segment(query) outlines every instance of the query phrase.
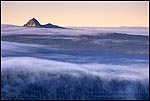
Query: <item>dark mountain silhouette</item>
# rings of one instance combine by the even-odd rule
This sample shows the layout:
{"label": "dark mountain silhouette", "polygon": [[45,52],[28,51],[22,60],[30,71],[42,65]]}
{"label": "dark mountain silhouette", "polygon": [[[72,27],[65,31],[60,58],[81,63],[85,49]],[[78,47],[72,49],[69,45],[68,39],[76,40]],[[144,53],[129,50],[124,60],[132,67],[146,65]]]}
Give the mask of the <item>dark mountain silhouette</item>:
{"label": "dark mountain silhouette", "polygon": [[46,28],[63,28],[65,27],[60,27],[56,25],[54,25],[50,23],[43,25],[41,25],[41,27]]}
{"label": "dark mountain silhouette", "polygon": [[25,24],[23,25],[26,27],[33,27],[46,28],[60,28],[64,29],[64,27],[59,27],[61,26],[54,25],[50,23],[43,25],[42,25],[34,18],[33,18],[30,20]]}
{"label": "dark mountain silhouette", "polygon": [[24,26],[31,27],[41,27],[41,24],[34,18],[33,18],[27,22]]}

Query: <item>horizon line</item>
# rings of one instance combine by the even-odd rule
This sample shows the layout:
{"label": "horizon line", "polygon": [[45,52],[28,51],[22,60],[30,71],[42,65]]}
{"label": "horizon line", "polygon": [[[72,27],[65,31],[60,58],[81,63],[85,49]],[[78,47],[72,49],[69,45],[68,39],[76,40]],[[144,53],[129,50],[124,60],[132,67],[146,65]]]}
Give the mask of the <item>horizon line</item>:
{"label": "horizon line", "polygon": [[[83,25],[79,26],[71,26],[65,25],[67,26],[60,25],[58,26],[67,27],[145,27],[149,28],[149,26],[133,26],[135,25],[131,26],[124,25],[118,26],[81,26]],[[22,25],[11,24],[5,23],[1,23],[1,25],[9,25],[20,26],[24,26]],[[54,25],[56,25],[55,23]]]}

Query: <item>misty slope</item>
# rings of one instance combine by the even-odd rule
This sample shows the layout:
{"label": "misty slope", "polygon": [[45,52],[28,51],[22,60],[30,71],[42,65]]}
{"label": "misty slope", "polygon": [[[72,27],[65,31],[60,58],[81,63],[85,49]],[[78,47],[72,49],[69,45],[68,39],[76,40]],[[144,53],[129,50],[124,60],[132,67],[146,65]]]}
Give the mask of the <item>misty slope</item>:
{"label": "misty slope", "polygon": [[[61,50],[56,49],[52,49],[58,51],[53,51],[46,53],[42,51],[45,49],[50,49],[46,46],[29,44],[31,45],[9,42],[2,42],[2,66],[1,68],[2,72],[1,99],[8,99],[12,100],[17,99],[26,99],[32,100],[36,99],[38,100],[43,99],[47,100],[54,99],[84,99],[92,99],[96,100],[101,99],[138,99],[142,100],[144,99],[148,99],[148,78],[149,71],[147,62],[146,63],[137,58],[129,61],[133,62],[129,64],[119,64],[101,63],[96,63],[91,61],[85,64],[83,60],[87,60],[86,58],[82,60],[79,56],[74,55],[74,59],[80,59],[81,63],[75,63],[69,62],[71,56],[66,51],[66,55],[64,55],[56,52]],[[58,56],[58,60],[49,59],[43,58],[43,54],[48,55],[53,55],[56,59]],[[59,61],[61,54],[66,61]],[[34,54],[38,54],[37,58]],[[30,54],[30,52],[34,52]],[[16,52],[16,56],[14,56]],[[118,60],[121,58],[117,58]],[[128,60],[128,58],[125,59]]]}
{"label": "misty slope", "polygon": [[[4,100],[138,100],[149,100],[149,36],[143,36],[141,32],[136,27],[135,33],[130,30],[131,34],[127,34],[117,33],[116,28],[81,28],[61,29],[33,28],[23,27],[8,25],[2,26],[1,45],[1,99]],[[141,35],[133,35],[136,33]],[[145,28],[143,33],[146,33]]]}

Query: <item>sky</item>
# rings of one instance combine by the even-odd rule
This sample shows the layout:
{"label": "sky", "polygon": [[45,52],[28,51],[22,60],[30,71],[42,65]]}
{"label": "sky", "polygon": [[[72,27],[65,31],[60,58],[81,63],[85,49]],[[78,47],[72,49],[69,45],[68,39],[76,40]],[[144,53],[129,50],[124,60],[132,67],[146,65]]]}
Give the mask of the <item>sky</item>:
{"label": "sky", "polygon": [[1,23],[4,24],[23,25],[28,21],[33,18],[36,18],[41,24],[45,24],[50,23],[63,26],[73,26],[104,27],[108,27],[129,26],[136,26],[149,27],[149,6],[148,1],[136,1],[138,2],[132,1],[133,2],[126,1],[122,2],[114,1],[109,1],[105,2],[99,1],[86,1],[88,2],[80,1],[69,1],[71,2],[63,1],[65,2],[57,1],[7,1],[2,1],[1,4]]}

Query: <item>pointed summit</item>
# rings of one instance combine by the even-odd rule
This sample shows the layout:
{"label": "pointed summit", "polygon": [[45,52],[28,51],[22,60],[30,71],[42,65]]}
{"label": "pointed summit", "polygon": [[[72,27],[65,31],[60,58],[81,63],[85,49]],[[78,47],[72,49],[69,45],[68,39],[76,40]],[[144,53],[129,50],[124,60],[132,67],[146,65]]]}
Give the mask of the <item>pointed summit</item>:
{"label": "pointed summit", "polygon": [[27,22],[24,26],[33,27],[40,27],[42,25],[34,18],[33,18]]}

